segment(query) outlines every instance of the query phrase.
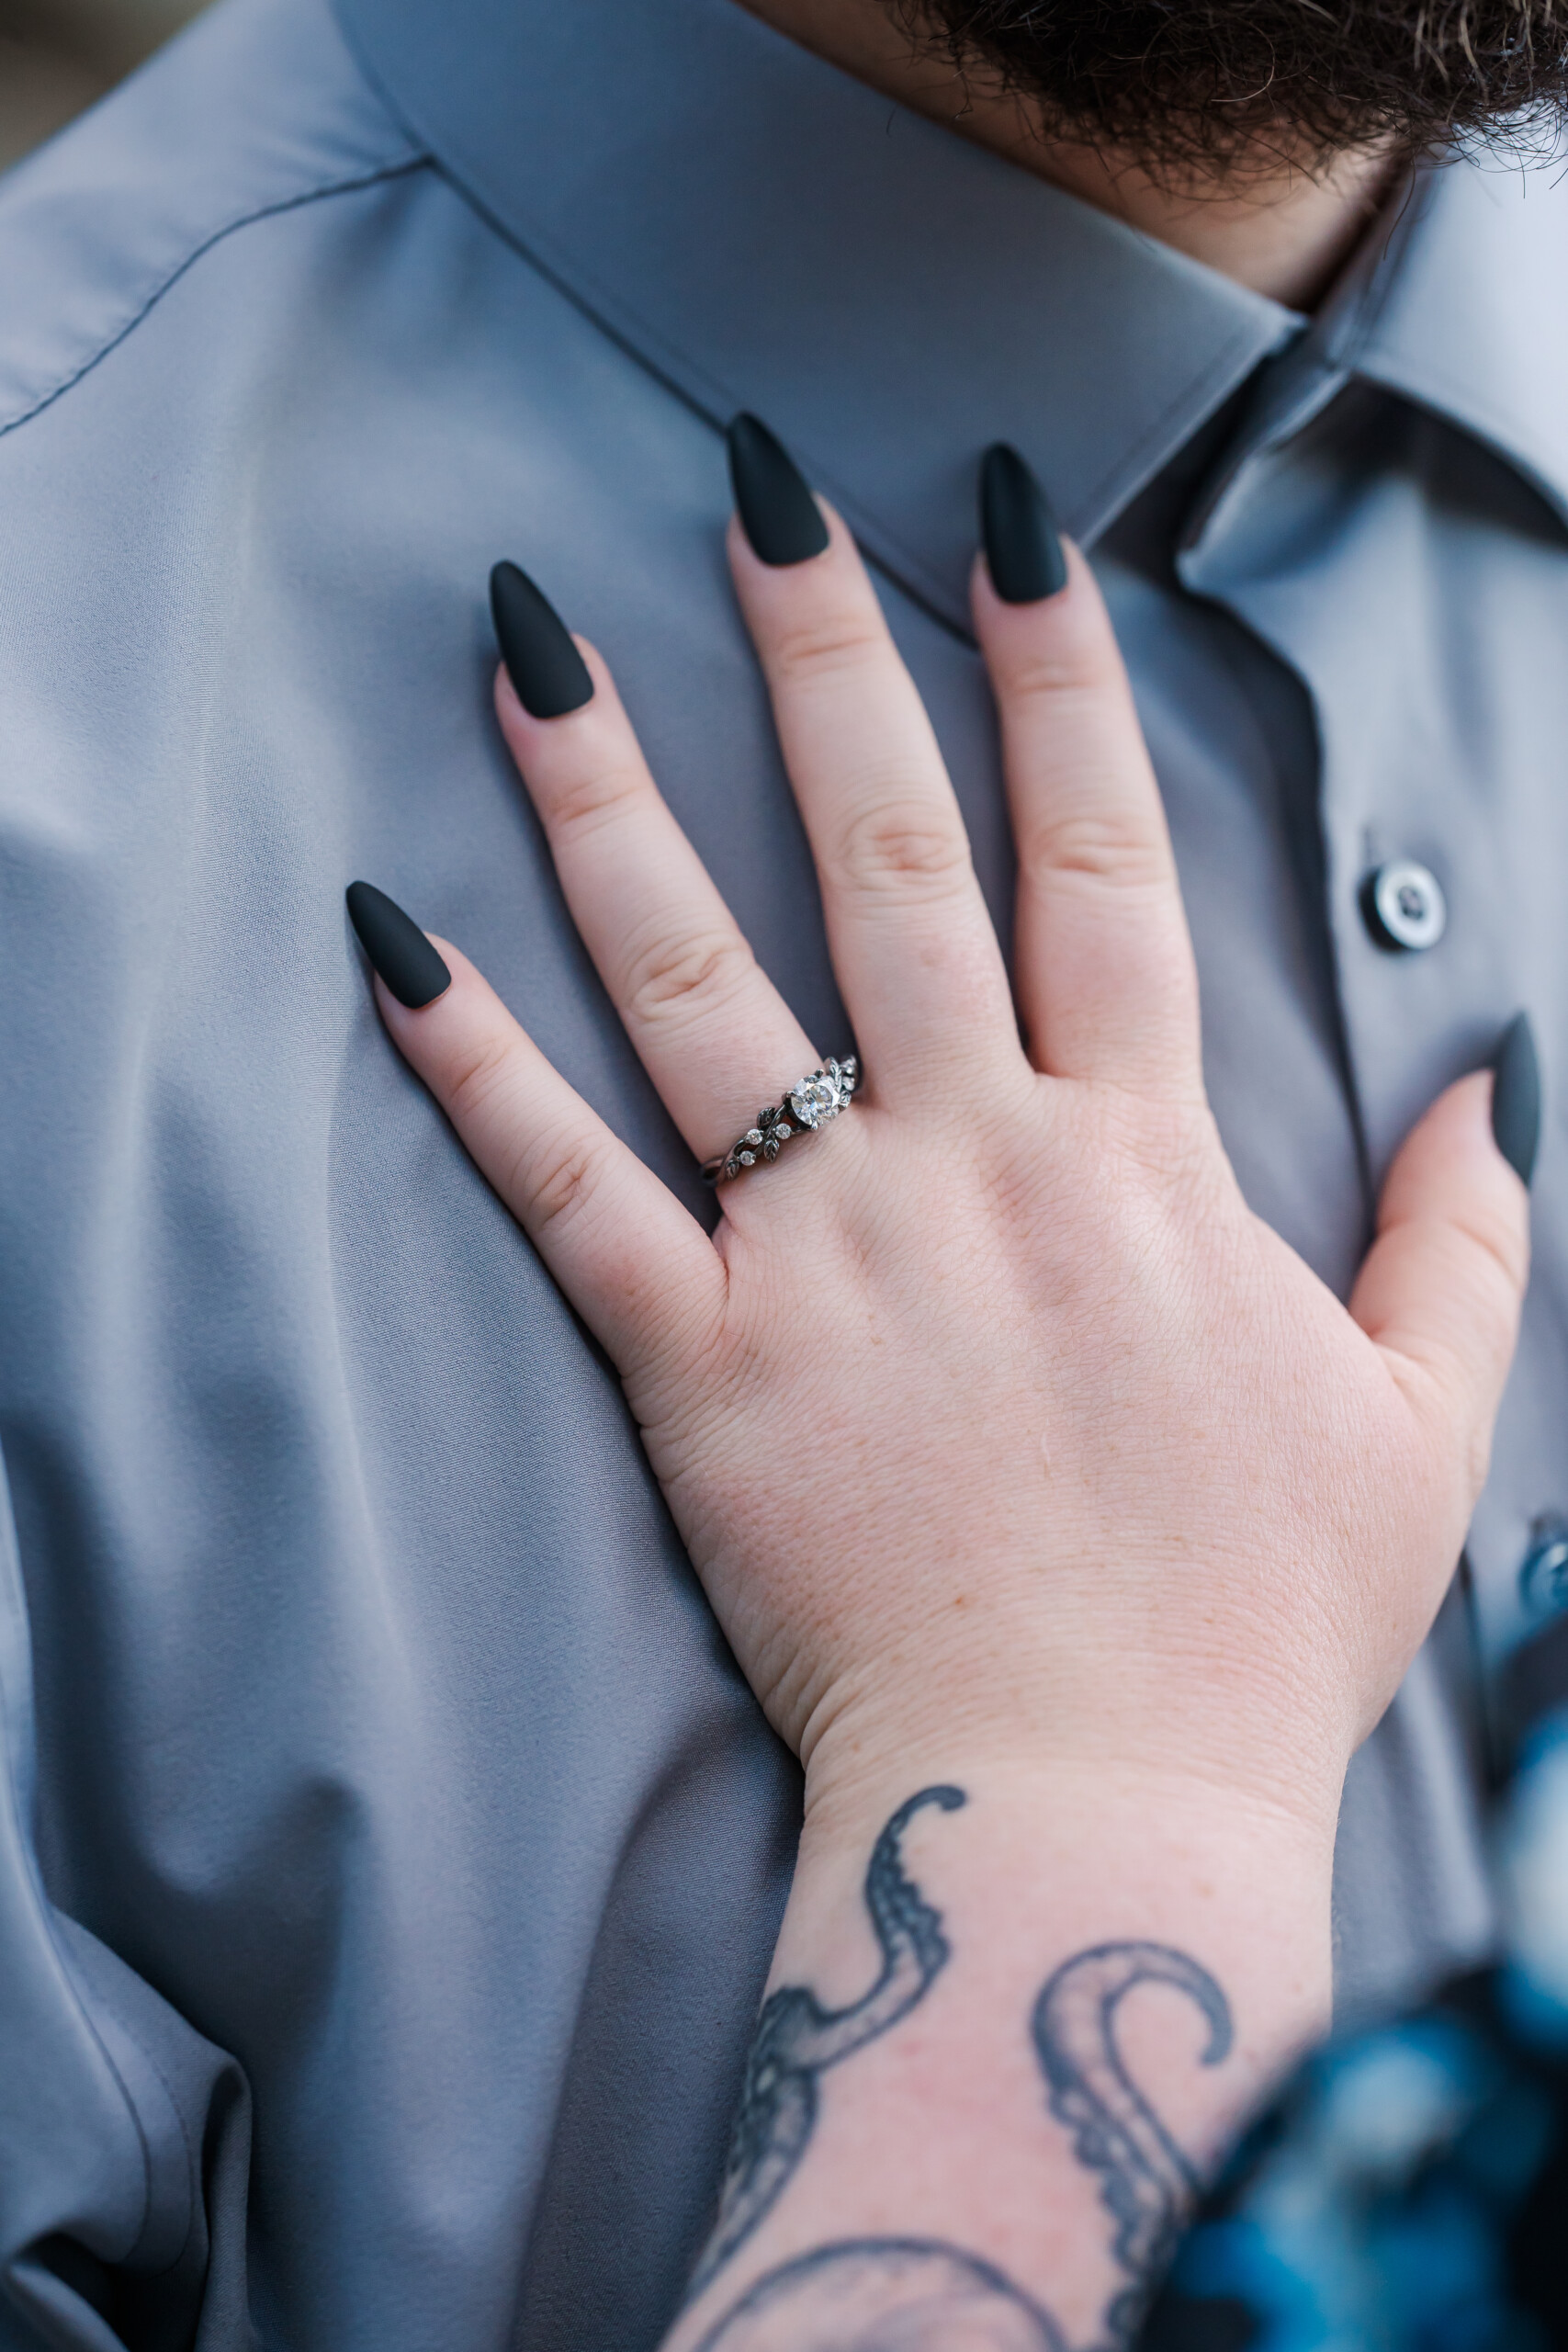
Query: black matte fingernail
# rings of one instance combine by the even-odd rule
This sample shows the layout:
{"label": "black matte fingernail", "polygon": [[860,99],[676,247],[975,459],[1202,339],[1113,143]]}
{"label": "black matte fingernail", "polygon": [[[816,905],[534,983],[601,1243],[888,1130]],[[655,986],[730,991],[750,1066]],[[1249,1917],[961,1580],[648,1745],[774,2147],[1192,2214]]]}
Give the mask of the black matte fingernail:
{"label": "black matte fingernail", "polygon": [[742,412],[731,422],[728,435],[730,473],[736,506],[750,547],[761,561],[773,567],[792,566],[822,553],[829,545],[829,530],[807,482],[778,438],[756,416]]}
{"label": "black matte fingernail", "polygon": [[1068,570],[1047,497],[1031,469],[1015,449],[1006,444],[994,444],[984,453],[980,481],[980,517],[982,540],[993,587],[1003,601],[1015,605],[1034,603],[1057,594],[1066,583]]}
{"label": "black matte fingernail", "polygon": [[357,937],[372,967],[392,995],[409,1010],[422,1009],[442,995],[451,983],[451,973],[432,943],[401,908],[382,891],[364,880],[355,880],[345,891],[347,909]]}
{"label": "black matte fingernail", "polygon": [[1541,1103],[1540,1066],[1529,1015],[1521,1012],[1505,1031],[1493,1061],[1492,1128],[1498,1149],[1528,1187],[1531,1182],[1540,1139]]}
{"label": "black matte fingernail", "polygon": [[583,707],[593,697],[593,683],[582,657],[553,606],[534,582],[513,562],[496,563],[491,575],[491,605],[497,642],[511,682],[524,708],[536,718],[556,718]]}

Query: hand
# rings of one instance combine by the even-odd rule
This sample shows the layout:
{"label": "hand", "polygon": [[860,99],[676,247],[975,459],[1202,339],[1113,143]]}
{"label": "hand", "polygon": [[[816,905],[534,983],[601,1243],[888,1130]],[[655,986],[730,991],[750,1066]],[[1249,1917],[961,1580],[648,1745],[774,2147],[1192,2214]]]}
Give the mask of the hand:
{"label": "hand", "polygon": [[[734,528],[729,553],[820,875],[835,965],[867,1077],[856,1108],[723,1191],[724,1218],[712,1240],[570,1091],[456,950],[451,989],[418,1012],[378,992],[389,1030],[620,1370],[652,1464],[719,1619],[769,1718],[804,1760],[813,1800],[890,1762],[900,1779],[964,1757],[1183,1773],[1331,1826],[1348,1757],[1382,1712],[1433,1616],[1463,1540],[1512,1344],[1526,1262],[1526,1194],[1490,1140],[1484,1073],[1451,1088],[1409,1138],[1386,1183],[1380,1233],[1347,1311],[1241,1199],[1202,1095],[1194,969],[1160,804],[1105,614],[1081,558],[1056,598],[1009,607],[976,571],[975,620],[997,694],[1021,866],[1017,983],[1028,1051],[937,745],[846,530],[833,518],[828,551],[787,569],[763,566]],[[695,1154],[723,1150],[748,1116],[846,1040],[808,1040],[762,974],[656,790],[602,661],[584,645],[595,694],[569,717],[533,719],[501,676],[499,718],[546,829],[570,908],[637,1048]]]}
{"label": "hand", "polygon": [[[1345,1762],[1387,1702],[1441,1599],[1482,1476],[1526,1274],[1526,1193],[1491,1140],[1484,1074],[1450,1089],[1408,1139],[1385,1185],[1380,1233],[1347,1312],[1243,1203],[1203,1100],[1194,970],[1158,797],[1107,620],[1082,560],[1053,599],[1009,607],[977,570],[975,618],[997,695],[1021,868],[1017,987],[1027,1050],[940,753],[846,531],[832,518],[825,553],[770,570],[732,530],[729,553],[821,877],[832,953],[868,1081],[847,1114],[727,1186],[713,1240],[587,1109],[455,950],[446,992],[415,1012],[378,990],[389,1030],[618,1367],[654,1467],[717,1614],[759,1700],[807,1765],[807,1824],[714,2228],[670,2352],[1126,2344],[1207,2156],[1326,2011],[1332,1841]],[[502,676],[497,705],[577,922],[649,1071],[699,1158],[820,1061],[750,951],[649,777],[603,662],[585,645],[593,697],[566,717],[530,718]]]}

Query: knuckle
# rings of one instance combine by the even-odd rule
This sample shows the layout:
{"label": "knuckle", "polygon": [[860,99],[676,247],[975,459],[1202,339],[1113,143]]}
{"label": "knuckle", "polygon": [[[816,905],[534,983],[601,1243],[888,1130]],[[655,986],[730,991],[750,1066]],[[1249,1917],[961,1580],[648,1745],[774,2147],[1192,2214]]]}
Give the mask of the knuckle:
{"label": "knuckle", "polygon": [[520,1172],[521,1187],[528,1204],[527,1221],[536,1237],[541,1237],[580,1216],[592,1199],[598,1157],[592,1144],[580,1136],[550,1139],[537,1146]]}
{"label": "knuckle", "polygon": [[649,942],[631,959],[623,982],[627,1017],[647,1026],[688,1020],[734,1000],[755,967],[750,948],[738,935],[707,933],[674,935],[665,933]]}
{"label": "knuckle", "polygon": [[443,1072],[445,1108],[460,1132],[479,1123],[486,1116],[506,1078],[510,1058],[504,1038],[483,1035],[458,1046]]}
{"label": "knuckle", "polygon": [[1057,630],[1046,640],[1012,650],[1007,664],[1004,684],[1009,697],[1021,704],[1047,703],[1057,720],[1077,714],[1088,724],[1102,723],[1108,715],[1107,697],[1121,684],[1118,661],[1100,638],[1084,631]]}
{"label": "knuckle", "polygon": [[873,895],[942,891],[965,879],[970,872],[969,850],[961,829],[940,811],[918,803],[890,801],[865,810],[844,828],[834,856],[835,879],[850,890]]}
{"label": "knuckle", "polygon": [[1487,1285],[1492,1307],[1503,1328],[1511,1335],[1529,1277],[1529,1235],[1520,1219],[1505,1214],[1486,1216],[1476,1204],[1461,1213],[1453,1221],[1473,1247],[1490,1277]]}
{"label": "knuckle", "polygon": [[883,640],[879,626],[869,616],[840,610],[829,610],[785,624],[772,642],[768,661],[781,687],[807,684],[840,670],[857,667],[881,650]]}
{"label": "knuckle", "polygon": [[1120,887],[1166,883],[1169,870],[1165,846],[1124,807],[1108,803],[1084,806],[1038,818],[1020,845],[1022,863],[1031,875],[1075,875]]}
{"label": "knuckle", "polygon": [[1489,1214],[1484,1202],[1473,1200],[1454,1204],[1438,1216],[1429,1212],[1408,1220],[1413,1229],[1423,1234],[1429,1265],[1439,1270],[1442,1288],[1466,1337],[1462,1356],[1470,1363],[1484,1360],[1506,1362],[1514,1347],[1528,1274],[1528,1243],[1506,1216]]}
{"label": "knuckle", "polygon": [[571,839],[592,831],[627,808],[646,789],[645,780],[634,762],[608,760],[570,776],[555,780],[547,793],[540,794],[540,811],[548,831],[558,840]]}

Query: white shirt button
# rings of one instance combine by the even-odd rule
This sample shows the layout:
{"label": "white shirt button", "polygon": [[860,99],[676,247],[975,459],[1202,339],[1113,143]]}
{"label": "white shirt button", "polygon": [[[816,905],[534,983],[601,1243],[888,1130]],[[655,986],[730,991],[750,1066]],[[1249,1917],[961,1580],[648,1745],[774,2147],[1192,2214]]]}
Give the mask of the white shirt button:
{"label": "white shirt button", "polygon": [[1391,952],[1413,952],[1430,948],[1440,940],[1446,928],[1448,912],[1444,893],[1436,876],[1424,864],[1399,858],[1382,865],[1368,876],[1361,889],[1361,909],[1369,933],[1377,944]]}

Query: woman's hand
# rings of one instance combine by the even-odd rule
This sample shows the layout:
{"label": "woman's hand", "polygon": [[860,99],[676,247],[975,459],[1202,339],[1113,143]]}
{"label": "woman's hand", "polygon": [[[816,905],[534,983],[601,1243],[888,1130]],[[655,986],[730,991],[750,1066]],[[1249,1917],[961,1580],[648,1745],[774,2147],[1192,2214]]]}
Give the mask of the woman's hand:
{"label": "woman's hand", "polygon": [[[1288,2042],[1312,2029],[1326,1983],[1326,1871],[1345,1764],[1388,1702],[1443,1596],[1481,1481],[1526,1276],[1526,1191],[1492,1143],[1486,1073],[1452,1087],[1409,1137],[1385,1184],[1379,1236],[1347,1310],[1243,1202],[1203,1098],[1194,968],[1160,803],[1105,612],[1081,558],[1056,596],[1009,606],[976,569],[974,616],[998,705],[1021,871],[1015,1004],[938,747],[846,529],[832,515],[824,553],[773,569],[732,529],[730,560],[819,872],[835,967],[865,1074],[854,1108],[728,1184],[712,1239],[571,1091],[460,954],[443,945],[453,984],[421,1011],[378,992],[388,1028],[620,1371],[649,1454],[716,1612],[761,1703],[807,1769],[808,1836],[779,1969],[850,1993],[863,1979],[867,1855],[901,1801],[932,1784],[973,1801],[962,1826],[934,1798],[894,1835],[923,1858],[919,1883],[990,1975],[986,2014],[1007,2020],[1026,2090],[995,2136],[1014,2186],[1033,2141],[1066,2144],[1043,2046],[1021,2022],[1073,1944],[1128,1951],[1235,1947],[1227,1980],[1241,2058],[1222,2094],[1199,2090],[1187,2039],[1154,2106],[1205,2143]],[[496,705],[579,927],[637,1049],[695,1155],[706,1159],[847,1038],[807,1039],[755,961],[649,776],[601,657],[583,645],[593,696],[564,717],[531,718],[502,674]],[[1020,2255],[1014,2187],[970,2211],[976,2051],[955,2009],[943,2057],[934,2008],[906,2058],[910,2116],[959,2102],[947,2211],[1071,2319],[1071,2245]],[[801,2185],[745,2219],[736,2246],[766,2216],[747,2262],[813,2245],[822,2218]],[[900,2177],[897,2094],[866,2089],[868,2131]],[[868,2160],[852,2133],[819,2190],[835,2222]],[[1097,2231],[1085,2309],[1136,2263]]]}
{"label": "woman's hand", "polygon": [[[389,1030],[620,1370],[653,1465],[720,1622],[768,1715],[823,1788],[886,1754],[935,1765],[957,1744],[1006,1758],[1137,1760],[1333,1812],[1345,1760],[1384,1707],[1442,1597],[1482,1476],[1526,1269],[1525,1193],[1490,1141],[1486,1075],[1452,1089],[1410,1137],[1386,1186],[1382,1229],[1348,1313],[1242,1201],[1202,1096],[1195,975],[1161,808],[1105,615],[1081,559],[1057,598],[1010,608],[976,572],[975,616],[998,696],[1021,871],[1017,980],[1027,1048],[938,747],[846,530],[834,519],[827,553],[771,570],[733,532],[733,567],[820,873],[835,966],[867,1078],[852,1113],[728,1185],[713,1241],[582,1103],[455,950],[451,989],[418,1012],[378,992]],[[502,673],[500,719],[547,831],[570,909],[639,1054],[696,1156],[706,1159],[845,1039],[808,1039],[763,975],[655,788],[602,661],[586,646],[594,697],[569,717],[530,719]]]}

